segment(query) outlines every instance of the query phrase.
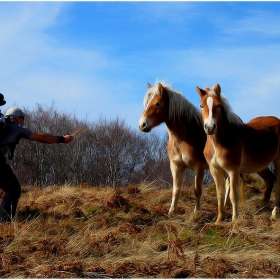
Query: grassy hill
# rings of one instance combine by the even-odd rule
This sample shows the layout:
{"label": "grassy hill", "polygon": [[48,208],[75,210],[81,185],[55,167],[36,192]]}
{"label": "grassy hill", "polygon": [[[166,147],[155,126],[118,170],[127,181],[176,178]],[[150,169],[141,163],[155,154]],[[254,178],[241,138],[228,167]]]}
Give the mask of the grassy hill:
{"label": "grassy hill", "polygon": [[[280,273],[280,240],[279,235],[280,221],[270,221],[270,212],[261,210],[261,203],[263,188],[261,182],[249,177],[245,188],[247,202],[241,209],[240,218],[234,223],[230,223],[231,207],[227,208],[228,220],[217,226],[213,224],[217,214],[217,199],[214,185],[204,190],[202,200],[202,211],[196,220],[191,219],[195,200],[192,189],[183,189],[179,203],[179,213],[171,218],[167,216],[171,197],[171,190],[158,190],[146,184],[131,186],[120,192],[116,192],[111,188],[102,189],[85,186],[76,188],[67,186],[56,186],[43,189],[24,186],[16,219],[10,224],[0,224],[0,278],[188,278],[278,278]],[[272,196],[271,210],[274,201]]]}

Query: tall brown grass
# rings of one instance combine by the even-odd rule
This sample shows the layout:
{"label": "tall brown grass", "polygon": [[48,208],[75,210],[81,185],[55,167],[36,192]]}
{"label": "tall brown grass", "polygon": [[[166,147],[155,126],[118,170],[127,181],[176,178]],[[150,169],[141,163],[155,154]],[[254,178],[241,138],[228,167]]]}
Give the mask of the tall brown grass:
{"label": "tall brown grass", "polygon": [[280,273],[280,240],[279,235],[280,221],[270,221],[270,211],[261,209],[263,188],[257,180],[250,180],[245,186],[246,204],[241,207],[241,216],[235,223],[230,222],[231,208],[227,209],[227,220],[218,226],[214,225],[217,212],[217,201],[214,185],[204,190],[202,201],[202,211],[198,217],[193,217],[194,201],[193,189],[183,189],[179,203],[179,213],[173,217],[167,217],[171,196],[171,190],[159,190],[148,185],[130,186],[124,190],[115,191],[111,188],[100,189],[88,186],[75,187],[61,186],[43,188],[24,187],[17,216],[12,223],[0,224],[0,278],[188,278],[278,278]]}

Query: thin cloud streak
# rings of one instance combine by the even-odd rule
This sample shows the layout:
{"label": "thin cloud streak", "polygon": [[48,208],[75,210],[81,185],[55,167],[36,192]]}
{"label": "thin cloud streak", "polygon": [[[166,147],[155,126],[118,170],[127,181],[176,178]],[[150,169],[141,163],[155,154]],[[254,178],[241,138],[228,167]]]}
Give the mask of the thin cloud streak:
{"label": "thin cloud streak", "polygon": [[232,25],[228,28],[223,28],[223,32],[227,34],[242,36],[248,36],[248,34],[255,34],[264,38],[270,37],[274,37],[279,36],[280,32],[279,26],[280,26],[280,17],[274,14],[276,13],[270,12],[252,11],[248,16],[241,19],[233,20]]}

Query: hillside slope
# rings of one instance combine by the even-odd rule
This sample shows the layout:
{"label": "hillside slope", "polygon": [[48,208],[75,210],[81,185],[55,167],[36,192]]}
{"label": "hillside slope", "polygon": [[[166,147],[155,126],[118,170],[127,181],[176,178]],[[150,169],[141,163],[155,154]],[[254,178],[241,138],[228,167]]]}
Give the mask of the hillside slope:
{"label": "hillside slope", "polygon": [[[247,202],[241,209],[241,217],[234,223],[230,222],[231,208],[227,208],[228,220],[217,227],[214,223],[217,213],[217,201],[214,185],[204,190],[202,200],[202,210],[198,218],[193,219],[194,200],[193,189],[183,189],[179,203],[179,213],[173,217],[167,217],[171,196],[171,190],[157,190],[146,184],[139,186],[130,186],[121,192],[116,192],[110,188],[101,189],[85,186],[77,188],[66,186],[56,186],[43,189],[24,186],[16,219],[10,224],[0,224],[0,278],[188,278],[278,278],[280,273],[280,240],[279,235],[280,221],[270,221],[270,212],[261,210],[261,202],[263,189],[258,181],[249,179],[245,187]],[[272,195],[271,209],[273,204],[274,199]]]}

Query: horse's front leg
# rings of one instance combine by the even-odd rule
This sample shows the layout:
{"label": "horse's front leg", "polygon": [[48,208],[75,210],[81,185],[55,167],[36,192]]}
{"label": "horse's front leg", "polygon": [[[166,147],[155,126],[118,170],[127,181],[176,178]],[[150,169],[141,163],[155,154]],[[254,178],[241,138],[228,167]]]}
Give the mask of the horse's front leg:
{"label": "horse's front leg", "polygon": [[170,166],[173,179],[173,183],[172,198],[171,205],[169,210],[168,215],[171,215],[177,212],[177,206],[180,194],[180,190],[182,183],[183,173],[185,169],[183,168],[181,164],[177,164],[171,160],[170,162]]}
{"label": "horse's front leg", "polygon": [[[226,188],[225,201],[224,205],[227,206],[229,206],[229,201],[230,187],[230,180],[226,172],[225,174],[225,184]],[[245,204],[245,200],[244,185],[244,178],[243,174],[240,174],[239,187],[240,194],[242,203]]]}
{"label": "horse's front leg", "polygon": [[216,190],[218,203],[218,216],[216,221],[215,224],[218,224],[224,219],[225,215],[225,207],[224,203],[225,199],[225,186],[224,173],[223,169],[214,167],[215,166],[210,165],[209,168],[214,180],[216,186]]}
{"label": "horse's front leg", "polygon": [[232,221],[234,221],[238,218],[239,200],[239,188],[240,176],[240,172],[235,170],[236,171],[231,171],[229,172],[230,182],[230,198],[232,205]]}

